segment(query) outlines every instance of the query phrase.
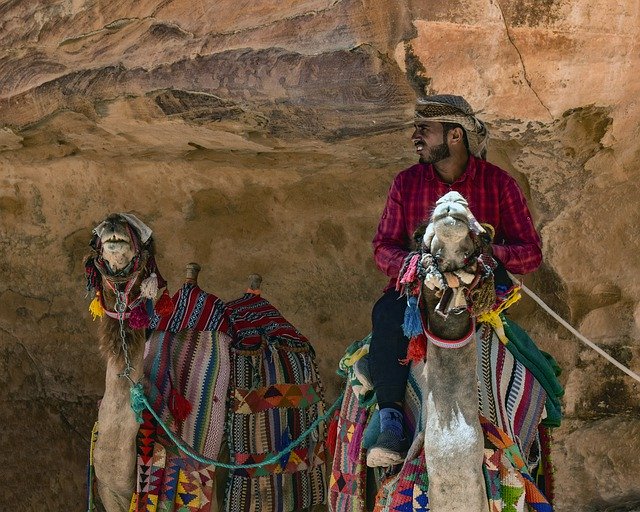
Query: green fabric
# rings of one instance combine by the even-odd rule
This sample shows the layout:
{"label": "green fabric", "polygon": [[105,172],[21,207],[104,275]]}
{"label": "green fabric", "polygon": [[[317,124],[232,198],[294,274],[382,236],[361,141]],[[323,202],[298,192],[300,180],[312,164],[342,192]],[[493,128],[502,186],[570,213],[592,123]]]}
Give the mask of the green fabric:
{"label": "green fabric", "polygon": [[553,357],[549,354],[540,350],[524,330],[513,321],[501,315],[504,326],[504,330],[509,342],[506,347],[513,355],[519,361],[530,370],[543,387],[547,393],[546,409],[547,417],[540,423],[549,427],[559,427],[562,419],[562,409],[561,398],[564,394],[564,390],[558,379],[561,369]]}

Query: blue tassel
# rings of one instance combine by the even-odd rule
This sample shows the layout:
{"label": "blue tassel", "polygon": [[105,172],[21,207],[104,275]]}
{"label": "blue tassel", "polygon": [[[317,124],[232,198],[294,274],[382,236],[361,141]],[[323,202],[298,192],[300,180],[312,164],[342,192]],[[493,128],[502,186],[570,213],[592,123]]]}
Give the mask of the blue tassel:
{"label": "blue tassel", "polygon": [[407,305],[404,318],[403,329],[404,334],[408,339],[423,333],[421,314],[418,308],[418,299],[414,295],[407,298]]}
{"label": "blue tassel", "polygon": [[139,382],[130,388],[130,397],[131,407],[135,414],[136,420],[139,424],[143,423],[142,413],[145,409],[146,405],[145,402],[146,400],[142,386]]}

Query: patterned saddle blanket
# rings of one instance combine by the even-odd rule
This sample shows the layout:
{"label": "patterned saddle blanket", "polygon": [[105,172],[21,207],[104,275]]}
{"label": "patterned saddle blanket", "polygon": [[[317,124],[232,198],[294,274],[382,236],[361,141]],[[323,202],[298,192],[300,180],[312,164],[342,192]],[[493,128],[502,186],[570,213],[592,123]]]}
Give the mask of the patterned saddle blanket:
{"label": "patterned saddle blanket", "polygon": [[[503,344],[490,326],[482,324],[477,332],[479,409],[485,434],[489,441],[500,439],[501,443],[492,443],[500,453],[486,453],[485,476],[491,510],[499,510],[496,499],[504,493],[517,474],[522,490],[522,501],[535,510],[552,510],[537,487],[545,487],[548,495],[551,491],[548,479],[532,476],[532,468],[545,467],[548,463],[541,445],[539,423],[545,428],[559,425],[561,417],[560,400],[563,390],[557,378],[558,369],[551,357],[539,351],[533,342],[515,323],[502,317],[509,344]],[[330,510],[334,512],[358,512],[372,509],[371,496],[372,481],[382,477],[366,467],[366,450],[375,441],[378,431],[376,398],[357,368],[368,352],[369,337],[350,346],[340,364],[342,374],[347,378],[345,396],[339,417],[335,452],[329,487]],[[424,386],[423,365],[415,365],[410,373],[405,396],[405,421],[414,434],[414,443],[400,472],[382,486],[375,501],[376,510],[425,510],[428,499],[428,483],[420,441],[416,441],[425,424],[422,417],[421,390]],[[502,485],[500,478],[508,474],[513,476]],[[504,448],[508,446],[511,459],[504,456]],[[492,431],[493,439],[488,436],[487,431]],[[526,510],[521,507],[508,510]]]}
{"label": "patterned saddle blanket", "polygon": [[[171,430],[196,452],[218,461],[224,440],[232,464],[259,463],[283,450],[294,439],[298,438],[325,410],[322,386],[311,345],[269,302],[255,294],[247,294],[235,301],[226,304],[192,284],[186,284],[172,297],[175,306],[172,316],[152,319],[153,332],[147,342],[145,356],[145,374],[150,382],[147,394],[154,409]],[[266,466],[225,472],[187,457],[177,449],[149,412],[145,410],[138,438],[137,488],[131,503],[130,512],[217,512],[221,500],[222,509],[231,512],[286,512],[303,509],[326,502],[326,468],[325,429],[322,424],[297,447],[277,462]],[[221,475],[225,492],[218,492],[216,481]]]}

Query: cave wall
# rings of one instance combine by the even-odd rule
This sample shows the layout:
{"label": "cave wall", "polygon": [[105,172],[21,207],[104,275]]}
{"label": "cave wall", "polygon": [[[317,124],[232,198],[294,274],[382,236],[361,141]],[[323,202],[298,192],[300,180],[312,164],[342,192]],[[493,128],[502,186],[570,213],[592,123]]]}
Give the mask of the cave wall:
{"label": "cave wall", "polygon": [[[252,271],[264,275],[263,292],[315,345],[329,400],[337,396],[341,382],[334,373],[345,346],[369,333],[370,310],[386,281],[373,265],[370,245],[392,176],[415,161],[409,138],[413,100],[418,92],[462,94],[486,118],[492,132],[489,159],[514,174],[527,196],[544,244],[544,265],[525,282],[560,314],[635,372],[640,372],[639,179],[639,1],[570,0],[417,0],[188,1],[6,1],[0,5],[0,406],[3,430],[0,442],[4,470],[3,503],[24,510],[79,510],[83,507],[88,440],[103,387],[104,366],[97,352],[96,328],[87,311],[82,265],[92,228],[110,211],[134,211],[155,230],[161,270],[174,291],[182,282],[186,262],[201,263],[200,286],[226,300],[240,296]],[[640,452],[638,385],[577,341],[526,298],[511,313],[564,368],[566,421],[554,435],[558,511],[640,510]]]}

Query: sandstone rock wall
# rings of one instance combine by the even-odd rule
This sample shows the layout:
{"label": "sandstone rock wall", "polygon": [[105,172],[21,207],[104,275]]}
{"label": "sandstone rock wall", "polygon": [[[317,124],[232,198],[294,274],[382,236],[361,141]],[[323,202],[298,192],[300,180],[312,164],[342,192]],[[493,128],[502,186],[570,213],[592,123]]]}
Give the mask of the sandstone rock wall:
{"label": "sandstone rock wall", "polygon": [[[386,280],[372,264],[370,244],[392,177],[414,161],[408,125],[416,91],[463,94],[490,124],[493,138],[488,158],[513,173],[525,191],[544,242],[545,264],[526,283],[582,332],[635,371],[640,373],[640,268],[638,167],[640,2],[636,0],[513,0],[430,1],[310,0],[283,3],[260,1],[8,1],[0,4],[0,400],[4,478],[3,503],[18,510],[80,510],[84,500],[84,474],[89,435],[103,387],[103,371],[83,289],[82,264],[92,228],[108,211],[135,211],[153,227],[159,245],[159,265],[174,290],[182,281],[184,264],[196,260],[202,265],[201,286],[227,300],[242,294],[251,271],[264,275],[263,293],[315,343],[330,399],[335,397],[341,384],[334,371],[345,346],[368,333],[370,309]],[[557,510],[562,511],[634,510],[640,500],[639,386],[582,345],[526,299],[512,312],[544,349],[554,354],[563,366],[567,420],[556,433],[553,453],[557,466]]]}

